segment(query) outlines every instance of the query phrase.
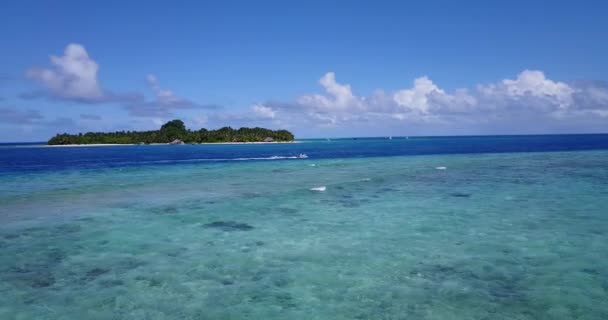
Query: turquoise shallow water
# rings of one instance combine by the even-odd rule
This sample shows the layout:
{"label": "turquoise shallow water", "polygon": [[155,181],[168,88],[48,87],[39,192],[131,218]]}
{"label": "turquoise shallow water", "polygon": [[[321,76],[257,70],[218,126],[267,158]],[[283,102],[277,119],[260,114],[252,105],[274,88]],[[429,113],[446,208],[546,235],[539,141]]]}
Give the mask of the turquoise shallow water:
{"label": "turquoise shallow water", "polygon": [[[608,151],[452,155],[207,163],[31,172],[0,175],[0,319],[608,319]],[[309,188],[326,186],[326,192],[311,192]]]}

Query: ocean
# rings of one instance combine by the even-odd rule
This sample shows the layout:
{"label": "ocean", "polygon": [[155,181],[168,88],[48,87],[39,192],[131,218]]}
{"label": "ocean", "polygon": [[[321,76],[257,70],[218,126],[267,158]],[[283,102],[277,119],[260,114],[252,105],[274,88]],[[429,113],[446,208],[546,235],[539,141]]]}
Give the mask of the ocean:
{"label": "ocean", "polygon": [[533,319],[608,319],[608,135],[550,135],[542,136],[413,137],[305,140],[291,144],[83,147],[47,147],[29,144],[0,144],[0,319]]}

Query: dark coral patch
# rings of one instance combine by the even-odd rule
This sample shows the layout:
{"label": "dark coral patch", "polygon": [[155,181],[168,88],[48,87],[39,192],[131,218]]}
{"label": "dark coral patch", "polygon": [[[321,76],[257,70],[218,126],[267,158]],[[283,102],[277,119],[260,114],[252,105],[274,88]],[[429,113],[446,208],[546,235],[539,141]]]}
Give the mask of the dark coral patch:
{"label": "dark coral patch", "polygon": [[231,221],[216,221],[211,223],[207,224],[204,225],[205,228],[212,228],[217,229],[228,232],[235,231],[248,231],[254,229],[254,227],[248,224]]}
{"label": "dark coral patch", "polygon": [[31,287],[34,288],[44,288],[52,286],[55,282],[55,278],[51,274],[45,273],[43,274],[38,274],[34,276],[31,283]]}
{"label": "dark coral patch", "polygon": [[165,209],[164,207],[163,213],[168,214],[174,214],[178,213],[178,209],[174,207],[166,207]]}
{"label": "dark coral patch", "polygon": [[73,233],[80,232],[82,229],[81,225],[77,224],[66,224],[58,226],[55,228],[58,232],[65,233]]}
{"label": "dark coral patch", "polygon": [[471,197],[471,194],[467,193],[463,193],[455,192],[456,193],[451,193],[450,196],[460,198],[467,198]]}
{"label": "dark coral patch", "polygon": [[296,214],[300,211],[298,209],[286,207],[279,207],[275,209],[280,213],[288,215]]}
{"label": "dark coral patch", "polygon": [[97,267],[90,270],[86,273],[83,279],[89,281],[91,281],[104,274],[108,273],[110,270],[111,269],[101,268]]}
{"label": "dark coral patch", "polygon": [[584,268],[586,269],[582,269],[582,273],[583,272],[587,274],[594,275],[599,275],[600,273],[597,269],[591,268]]}

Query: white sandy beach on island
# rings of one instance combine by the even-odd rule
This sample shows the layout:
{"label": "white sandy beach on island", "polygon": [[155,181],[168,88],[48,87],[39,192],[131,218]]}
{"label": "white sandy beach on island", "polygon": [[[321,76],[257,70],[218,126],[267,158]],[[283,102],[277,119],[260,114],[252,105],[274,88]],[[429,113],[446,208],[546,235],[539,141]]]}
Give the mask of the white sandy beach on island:
{"label": "white sandy beach on island", "polygon": [[47,145],[41,145],[39,146],[46,147],[97,147],[116,146],[133,146],[137,144],[76,144],[56,145],[51,145],[45,144]]}
{"label": "white sandy beach on island", "polygon": [[139,144],[76,144],[54,145],[40,145],[43,147],[98,147],[121,146],[154,146],[177,145],[239,145],[262,144],[281,144],[302,143],[302,141],[276,141],[272,142],[228,142],[208,143],[210,142],[202,143],[189,143],[179,144],[161,143]]}

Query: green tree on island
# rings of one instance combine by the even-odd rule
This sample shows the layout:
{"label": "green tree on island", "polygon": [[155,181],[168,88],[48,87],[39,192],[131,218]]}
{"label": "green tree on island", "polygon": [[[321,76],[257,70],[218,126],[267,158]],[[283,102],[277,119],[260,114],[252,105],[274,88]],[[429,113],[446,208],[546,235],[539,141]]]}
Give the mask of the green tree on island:
{"label": "green tree on island", "polygon": [[244,127],[236,130],[230,127],[225,127],[215,130],[208,130],[204,128],[196,131],[187,130],[183,121],[177,119],[168,122],[161,126],[160,130],[152,131],[122,131],[103,133],[105,132],[93,132],[74,134],[58,134],[48,141],[48,145],[85,144],[112,144],[169,143],[177,139],[186,143],[210,143],[233,142],[261,142],[267,140],[277,141],[281,142],[294,140],[294,135],[290,132],[286,130],[272,130],[258,127],[252,128],[248,128]]}

